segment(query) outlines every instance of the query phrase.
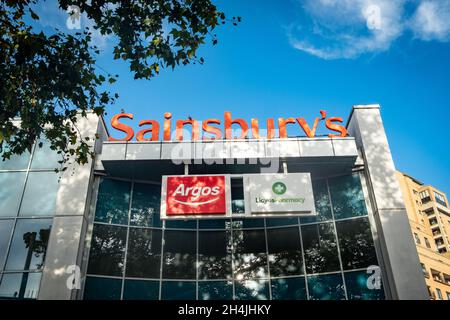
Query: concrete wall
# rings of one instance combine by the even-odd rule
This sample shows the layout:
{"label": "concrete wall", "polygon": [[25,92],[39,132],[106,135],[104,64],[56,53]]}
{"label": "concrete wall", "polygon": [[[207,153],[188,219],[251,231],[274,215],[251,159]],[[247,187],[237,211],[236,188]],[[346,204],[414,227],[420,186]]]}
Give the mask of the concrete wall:
{"label": "concrete wall", "polygon": [[408,218],[399,184],[396,178],[394,165],[380,113],[379,105],[370,105],[366,106],[354,106],[347,126],[349,135],[355,137],[358,148],[361,152],[365,165],[365,174],[368,179],[368,187],[377,227],[378,242],[381,246],[382,259],[385,264],[386,282],[392,299],[428,299],[428,295],[415,246],[410,229]]}
{"label": "concrete wall", "polygon": [[[89,202],[93,178],[93,161],[81,166],[74,164],[69,165],[67,170],[63,173],[60,181],[57,196],[55,214],[52,228],[49,240],[46,259],[39,291],[38,299],[43,300],[51,299],[66,300],[73,299],[76,295],[76,290],[67,286],[67,282],[73,271],[75,266],[80,266],[83,250],[85,234],[87,226],[87,220],[89,212]],[[91,113],[85,118],[79,118],[78,127],[82,135],[92,137],[104,129],[99,118],[95,114]],[[97,149],[93,142],[91,147]],[[97,144],[101,143],[101,140],[94,143]]]}

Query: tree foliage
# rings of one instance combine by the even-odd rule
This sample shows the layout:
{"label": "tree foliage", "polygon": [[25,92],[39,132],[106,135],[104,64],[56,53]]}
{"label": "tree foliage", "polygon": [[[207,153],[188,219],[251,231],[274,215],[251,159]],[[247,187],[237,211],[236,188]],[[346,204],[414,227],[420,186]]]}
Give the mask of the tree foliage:
{"label": "tree foliage", "polygon": [[[37,21],[41,18],[33,9],[39,0],[0,0],[0,149],[3,159],[9,159],[12,155],[30,151],[37,138],[48,139],[52,149],[61,154],[62,165],[72,158],[82,165],[95,155],[89,146],[96,137],[82,137],[77,127],[78,116],[86,117],[89,111],[101,116],[107,107],[116,101],[118,94],[109,92],[108,87],[115,82],[117,75],[106,74],[96,66],[96,60],[99,50],[92,43],[92,29],[86,28],[74,33],[57,30],[50,34],[34,30],[30,19]],[[210,0],[93,0],[88,1],[58,0],[59,8],[68,11],[74,4],[93,24],[93,28],[102,34],[112,36],[117,41],[113,48],[114,59],[122,59],[129,63],[130,70],[136,79],[149,79],[157,75],[162,68],[173,68],[191,63],[204,63],[203,57],[197,57],[197,50],[208,38],[216,45],[217,39],[213,31],[218,25],[229,22],[235,25],[240,21],[239,17],[227,19]]]}

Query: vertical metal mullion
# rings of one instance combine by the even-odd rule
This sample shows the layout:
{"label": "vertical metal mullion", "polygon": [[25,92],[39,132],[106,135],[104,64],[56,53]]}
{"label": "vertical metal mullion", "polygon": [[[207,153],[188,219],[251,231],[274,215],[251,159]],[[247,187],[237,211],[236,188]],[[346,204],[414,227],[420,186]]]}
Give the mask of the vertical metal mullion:
{"label": "vertical metal mullion", "polygon": [[[232,300],[235,300],[235,278],[234,274],[235,270],[234,255],[234,244],[233,225],[233,221],[234,220],[230,219],[230,230],[231,248],[230,246],[231,254],[231,258],[232,272],[231,276],[232,282]],[[225,227],[225,233],[226,231],[226,225]]]}
{"label": "vertical metal mullion", "polygon": [[200,300],[198,298],[198,294],[199,276],[199,222],[197,218],[196,224],[197,228],[196,233],[196,300]]}
{"label": "vertical metal mullion", "polygon": [[162,233],[161,245],[160,264],[160,270],[159,283],[160,281],[159,288],[159,300],[163,299],[162,298],[162,293],[161,295],[162,289],[162,280],[163,268],[163,264],[164,260],[163,257],[165,242],[165,228],[166,222],[164,219],[162,222],[161,235]]}
{"label": "vertical metal mullion", "polygon": [[304,251],[304,247],[302,237],[301,223],[301,219],[302,218],[298,217],[298,223],[299,233],[301,248],[302,260],[303,266],[303,270],[305,282],[305,286],[306,290],[307,300],[309,300],[309,291],[307,277],[306,263]]}
{"label": "vertical metal mullion", "polygon": [[124,267],[122,276],[121,291],[121,295],[120,297],[122,301],[123,299],[124,288],[126,272],[127,261],[128,249],[129,237],[130,227],[131,211],[133,198],[134,184],[134,180],[131,184],[130,198],[128,211],[127,228],[124,258]]}
{"label": "vertical metal mullion", "polygon": [[269,295],[269,300],[272,300],[271,278],[269,259],[268,240],[267,231],[267,227],[266,218],[263,218],[264,222],[265,243],[266,253],[266,260],[268,276]]}
{"label": "vertical metal mullion", "polygon": [[335,216],[334,215],[334,209],[329,186],[329,182],[327,178],[326,180],[327,190],[329,199],[333,223],[336,242],[340,267],[340,272],[342,280],[344,291],[345,299],[348,300],[348,296],[346,286],[345,279],[343,271],[343,265],[341,256],[339,240],[337,232]]}

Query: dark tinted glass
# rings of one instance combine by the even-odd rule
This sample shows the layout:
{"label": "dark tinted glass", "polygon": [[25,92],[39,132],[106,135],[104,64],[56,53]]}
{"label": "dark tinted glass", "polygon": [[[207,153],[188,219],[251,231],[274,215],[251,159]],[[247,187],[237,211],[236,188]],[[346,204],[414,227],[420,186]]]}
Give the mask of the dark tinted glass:
{"label": "dark tinted glass", "polygon": [[123,276],[124,256],[126,237],[126,227],[120,227],[94,224],[91,246],[89,259],[88,274],[94,274],[116,276]]}
{"label": "dark tinted glass", "polygon": [[234,261],[234,275],[236,279],[243,279],[262,278],[267,277],[268,273],[267,266],[267,259],[265,237],[265,229],[260,230],[234,230],[233,233]]}
{"label": "dark tinted glass", "polygon": [[381,276],[379,272],[374,274],[373,272],[369,273],[365,271],[356,271],[354,272],[348,272],[344,273],[345,283],[346,283],[347,295],[349,300],[381,300],[385,299],[384,292],[382,287]]}
{"label": "dark tinted glass", "polygon": [[130,228],[128,243],[127,261],[126,268],[127,268],[126,275],[130,277],[149,278],[160,278],[161,252],[161,245],[162,239],[161,230],[157,229],[144,229]]}
{"label": "dark tinted glass", "polygon": [[227,225],[227,228],[229,228],[231,222],[229,221],[231,220],[222,219],[213,219],[209,220],[199,220],[199,229],[225,229]]}
{"label": "dark tinted glass", "polygon": [[336,222],[336,225],[339,242],[342,261],[344,269],[353,269],[364,268],[369,266],[378,264],[369,222],[367,218],[357,218],[359,219],[354,219]]}
{"label": "dark tinted glass", "polygon": [[235,178],[231,179],[231,188],[232,208],[232,212],[235,213],[244,213],[245,211],[244,194],[243,183],[243,179],[241,178]]}
{"label": "dark tinted glass", "polygon": [[269,285],[267,280],[248,280],[246,281],[235,281],[235,292],[236,300],[267,300],[270,298],[269,293]]}
{"label": "dark tinted glass", "polygon": [[326,180],[321,178],[320,180],[316,180],[312,182],[313,190],[315,205],[317,216],[309,217],[301,217],[301,223],[309,223],[325,221],[331,220],[332,216],[330,200]]}
{"label": "dark tinted glass", "polygon": [[163,281],[161,291],[161,300],[196,300],[196,282],[180,281]]}
{"label": "dark tinted glass", "polygon": [[135,183],[133,189],[133,196],[131,210],[131,218],[130,223],[131,225],[142,226],[159,227],[161,226],[160,213],[160,202],[161,186],[157,185]]}
{"label": "dark tinted glass", "polygon": [[38,295],[39,288],[41,277],[41,273],[11,273],[3,275],[0,285],[0,299],[36,299]]}
{"label": "dark tinted glass", "polygon": [[345,294],[343,285],[342,280],[342,276],[339,272],[339,274],[333,274],[317,276],[310,276],[307,278],[308,284],[308,288],[310,300],[341,300],[345,299]]}
{"label": "dark tinted glass", "polygon": [[266,218],[266,226],[269,227],[281,226],[298,225],[298,218],[296,217],[290,217],[286,218]]}
{"label": "dark tinted glass", "polygon": [[336,220],[350,217],[366,215],[367,214],[364,197],[359,176],[356,172],[355,174],[329,179],[330,192],[334,211],[334,216]]}
{"label": "dark tinted glass", "polygon": [[198,300],[232,300],[233,296],[232,281],[203,281],[198,283]]}
{"label": "dark tinted glass", "polygon": [[96,207],[96,215],[95,220],[97,221],[116,224],[127,224],[130,198],[131,184],[127,182],[109,179],[102,179],[100,182]]}
{"label": "dark tinted glass", "polygon": [[164,247],[164,255],[163,278],[174,279],[196,279],[196,231],[174,231],[166,230],[164,233],[165,242]]}
{"label": "dark tinted glass", "polygon": [[123,300],[159,300],[159,291],[160,281],[152,281],[130,280],[126,280],[124,286]]}
{"label": "dark tinted glass", "polygon": [[320,273],[340,270],[337,247],[333,224],[331,223],[321,223],[323,224],[307,225],[301,227],[304,250],[306,269],[307,273]]}
{"label": "dark tinted glass", "polygon": [[290,228],[271,229],[267,229],[270,274],[274,277],[303,274],[303,265],[299,229],[298,227],[288,227]]}
{"label": "dark tinted glass", "polygon": [[255,218],[253,219],[233,219],[232,224],[233,229],[237,229],[256,228],[264,228],[264,219],[262,218]]}
{"label": "dark tinted glass", "polygon": [[22,219],[17,221],[5,269],[8,270],[30,270],[43,268],[52,221],[51,219]]}
{"label": "dark tinted glass", "polygon": [[84,292],[84,300],[119,300],[121,296],[121,292],[122,280],[120,279],[105,278],[95,277],[87,277],[86,280]]}
{"label": "dark tinted glass", "polygon": [[196,229],[197,227],[197,221],[195,220],[173,220],[171,221],[166,221],[165,223],[165,227],[171,229],[169,228],[178,229]]}
{"label": "dark tinted glass", "polygon": [[306,290],[306,286],[304,277],[297,277],[293,278],[271,279],[272,293],[272,300],[307,300]]}
{"label": "dark tinted glass", "polygon": [[198,255],[199,275],[199,279],[226,279],[231,278],[232,274],[231,257],[231,241],[230,232],[222,231],[201,231],[199,234]]}
{"label": "dark tinted glass", "polygon": [[12,229],[14,222],[14,220],[0,220],[0,271],[3,269],[4,263],[6,256],[7,251],[9,242],[11,235]]}

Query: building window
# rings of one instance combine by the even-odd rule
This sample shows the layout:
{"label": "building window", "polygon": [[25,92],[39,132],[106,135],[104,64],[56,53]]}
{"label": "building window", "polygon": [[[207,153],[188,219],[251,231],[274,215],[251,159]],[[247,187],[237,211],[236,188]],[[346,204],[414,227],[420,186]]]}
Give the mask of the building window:
{"label": "building window", "polygon": [[244,193],[243,180],[242,178],[232,178],[231,181],[231,188],[232,208],[232,212],[235,213],[245,213]]}
{"label": "building window", "polygon": [[450,300],[450,292],[446,292],[447,300]]}
{"label": "building window", "polygon": [[[160,202],[160,185],[155,185],[101,178],[97,201],[84,295],[84,299],[195,299],[204,300],[227,299],[347,299],[384,299],[384,289],[369,290],[364,285],[370,275],[364,270],[370,265],[378,265],[364,199],[358,173],[349,177],[313,180],[313,189],[318,215],[314,217],[244,218],[240,216],[226,219],[161,221],[156,203]],[[347,194],[342,188],[348,188]],[[239,193],[234,199],[239,200]]]}
{"label": "building window", "polygon": [[420,245],[421,243],[420,238],[417,233],[414,233],[414,236],[416,244]]}
{"label": "building window", "polygon": [[427,203],[427,202],[431,201],[431,198],[429,194],[428,190],[424,190],[419,193],[422,203],[423,204]]}
{"label": "building window", "polygon": [[443,298],[441,290],[438,288],[436,290],[438,299],[441,300],[443,300]]}
{"label": "building window", "polygon": [[427,248],[431,248],[430,242],[429,242],[428,238],[425,237],[424,240],[425,240],[425,244]]}
{"label": "building window", "polygon": [[443,206],[447,207],[447,206],[444,196],[436,192],[434,192],[434,194],[436,202]]}

